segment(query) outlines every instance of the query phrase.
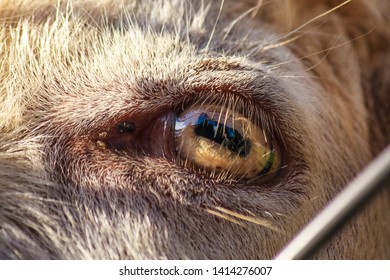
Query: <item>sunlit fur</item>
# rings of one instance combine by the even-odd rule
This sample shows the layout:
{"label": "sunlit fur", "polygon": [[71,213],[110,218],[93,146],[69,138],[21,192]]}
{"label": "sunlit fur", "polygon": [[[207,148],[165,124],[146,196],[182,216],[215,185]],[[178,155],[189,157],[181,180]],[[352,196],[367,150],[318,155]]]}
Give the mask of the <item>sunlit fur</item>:
{"label": "sunlit fur", "polygon": [[[74,1],[40,0],[0,0],[0,258],[32,259],[183,259],[250,259],[271,258],[333,197],[390,141],[390,81],[389,77],[390,61],[390,5],[388,0],[316,1],[273,0],[269,1],[180,1],[84,0]],[[222,105],[242,113],[272,132],[282,147],[283,168],[273,180],[233,183],[165,158],[132,153],[117,153],[104,145],[104,135],[122,119],[133,121],[141,131],[154,119],[169,111],[179,112],[192,104]],[[390,257],[390,194],[383,192],[324,247],[314,257],[337,259],[377,259]]]}

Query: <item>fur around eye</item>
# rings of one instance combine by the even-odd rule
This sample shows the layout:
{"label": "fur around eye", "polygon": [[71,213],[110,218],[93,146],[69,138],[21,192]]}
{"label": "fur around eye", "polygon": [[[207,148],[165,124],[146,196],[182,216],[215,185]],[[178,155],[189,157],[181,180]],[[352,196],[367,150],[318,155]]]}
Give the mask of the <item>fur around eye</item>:
{"label": "fur around eye", "polygon": [[177,117],[175,125],[175,140],[176,150],[180,157],[183,161],[212,172],[225,173],[231,176],[241,179],[251,179],[271,173],[274,174],[279,169],[281,160],[280,155],[271,139],[263,129],[247,118],[237,112],[228,109],[222,106],[194,106],[184,111]]}

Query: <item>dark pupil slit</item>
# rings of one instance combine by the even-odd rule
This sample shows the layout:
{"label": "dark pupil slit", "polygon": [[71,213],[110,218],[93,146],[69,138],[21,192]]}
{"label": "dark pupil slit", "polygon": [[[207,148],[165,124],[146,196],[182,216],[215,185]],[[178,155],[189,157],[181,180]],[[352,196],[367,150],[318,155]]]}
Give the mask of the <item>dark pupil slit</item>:
{"label": "dark pupil slit", "polygon": [[237,154],[241,157],[246,157],[249,153],[251,148],[251,144],[248,140],[244,140],[241,134],[237,130],[217,122],[217,121],[210,119],[206,114],[202,113],[199,117],[194,127],[195,134],[199,136],[204,137],[223,146],[227,148],[231,151]]}

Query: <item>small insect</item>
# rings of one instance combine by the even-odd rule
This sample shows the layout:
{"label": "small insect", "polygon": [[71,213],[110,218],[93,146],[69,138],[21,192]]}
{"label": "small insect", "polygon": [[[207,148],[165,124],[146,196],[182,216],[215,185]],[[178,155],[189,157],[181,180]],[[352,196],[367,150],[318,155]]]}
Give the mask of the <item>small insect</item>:
{"label": "small insect", "polygon": [[117,127],[119,132],[122,133],[131,133],[135,132],[136,128],[135,124],[132,122],[122,121]]}

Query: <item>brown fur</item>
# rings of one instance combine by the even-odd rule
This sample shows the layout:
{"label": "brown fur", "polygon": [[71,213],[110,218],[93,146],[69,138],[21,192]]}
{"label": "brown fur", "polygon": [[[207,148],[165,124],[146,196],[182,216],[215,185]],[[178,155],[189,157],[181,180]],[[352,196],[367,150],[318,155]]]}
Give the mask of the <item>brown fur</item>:
{"label": "brown fur", "polygon": [[[275,0],[271,1],[206,1],[134,1],[130,0],[96,1],[13,1],[1,0],[0,8],[0,258],[25,259],[183,259],[250,259],[271,258],[390,141],[389,90],[390,6],[386,0],[312,1]],[[230,180],[226,177],[210,175],[162,154],[129,152],[119,153],[107,146],[106,140],[116,125],[124,120],[134,122],[138,132],[125,141],[129,143],[149,132],[148,125],[168,111],[178,112],[194,104],[221,104],[232,110],[241,110],[245,116],[261,119],[280,142],[284,165],[277,177],[262,181]],[[382,259],[390,257],[390,193],[385,191],[316,254],[316,258],[345,259]]]}

